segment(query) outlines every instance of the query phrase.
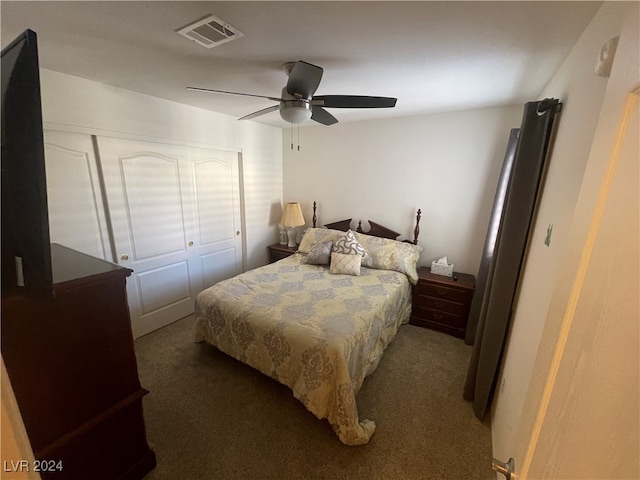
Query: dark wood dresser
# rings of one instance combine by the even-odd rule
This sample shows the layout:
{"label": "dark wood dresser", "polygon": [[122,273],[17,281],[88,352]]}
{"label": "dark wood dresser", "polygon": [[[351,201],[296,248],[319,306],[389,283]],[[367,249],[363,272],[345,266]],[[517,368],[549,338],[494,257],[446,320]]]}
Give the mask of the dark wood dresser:
{"label": "dark wood dresser", "polygon": [[268,246],[269,258],[269,263],[272,263],[276,261],[287,257],[297,252],[297,247],[289,247],[285,244],[276,243]]}
{"label": "dark wood dresser", "polygon": [[432,274],[429,267],[420,267],[418,271],[419,279],[414,291],[412,311],[410,323],[416,325],[430,328],[451,334],[457,337],[464,338],[471,303],[475,289],[475,276],[467,274],[454,272],[453,278]]}
{"label": "dark wood dresser", "polygon": [[52,248],[53,298],[36,298],[13,294],[2,298],[2,316],[1,337],[2,353],[36,460],[50,460],[51,472],[40,472],[43,479],[74,479],[83,480],[140,479],[156,466],[155,453],[148,447],[142,408],[142,397],[149,392],[140,386],[125,287],[130,270],[55,244]]}

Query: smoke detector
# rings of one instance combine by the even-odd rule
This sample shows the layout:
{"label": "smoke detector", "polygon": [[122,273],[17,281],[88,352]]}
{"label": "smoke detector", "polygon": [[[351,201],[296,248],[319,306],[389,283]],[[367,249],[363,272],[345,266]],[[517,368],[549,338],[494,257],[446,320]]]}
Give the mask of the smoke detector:
{"label": "smoke detector", "polygon": [[223,20],[213,15],[210,15],[177,31],[177,33],[207,48],[212,48],[244,36],[240,31]]}

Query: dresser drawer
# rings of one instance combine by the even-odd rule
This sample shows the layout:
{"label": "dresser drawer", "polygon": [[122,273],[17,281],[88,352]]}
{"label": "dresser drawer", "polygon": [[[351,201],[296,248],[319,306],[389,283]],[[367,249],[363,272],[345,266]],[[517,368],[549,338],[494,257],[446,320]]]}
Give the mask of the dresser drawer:
{"label": "dresser drawer", "polygon": [[466,303],[472,294],[473,292],[466,290],[458,289],[425,282],[421,282],[417,285],[415,295],[419,297],[424,296],[435,297],[440,299],[462,303]]}

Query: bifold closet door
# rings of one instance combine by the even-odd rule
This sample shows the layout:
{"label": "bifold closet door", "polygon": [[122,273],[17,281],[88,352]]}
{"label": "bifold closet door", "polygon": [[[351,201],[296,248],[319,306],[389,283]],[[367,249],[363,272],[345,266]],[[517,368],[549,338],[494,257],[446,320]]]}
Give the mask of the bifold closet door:
{"label": "bifold closet door", "polygon": [[45,130],[45,154],[50,235],[51,242],[60,244],[90,255],[109,261],[113,261],[108,231],[108,227],[100,182],[99,172],[92,137],[86,134],[71,133]]}
{"label": "bifold closet door", "polygon": [[194,309],[195,296],[204,288],[217,281],[240,272],[242,263],[238,183],[237,156],[233,153],[164,144],[114,138],[97,137],[110,213],[117,263],[135,270],[127,285],[134,337],[138,337],[192,313]]}
{"label": "bifold closet door", "polygon": [[193,201],[191,205],[194,210],[195,226],[195,240],[191,253],[197,258],[198,268],[201,274],[201,290],[223,280],[241,273],[243,264],[241,230],[238,158],[237,153],[232,152],[192,148],[188,148],[190,175],[193,187]]}

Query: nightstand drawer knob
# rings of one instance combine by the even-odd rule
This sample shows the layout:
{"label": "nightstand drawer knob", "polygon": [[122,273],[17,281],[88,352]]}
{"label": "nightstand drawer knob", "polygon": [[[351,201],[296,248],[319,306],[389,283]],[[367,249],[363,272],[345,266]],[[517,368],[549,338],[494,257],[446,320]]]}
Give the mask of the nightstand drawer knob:
{"label": "nightstand drawer knob", "polygon": [[445,289],[437,288],[436,291],[438,295],[445,296],[449,293],[449,291]]}

